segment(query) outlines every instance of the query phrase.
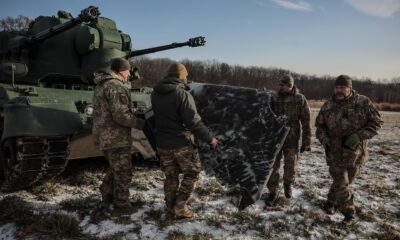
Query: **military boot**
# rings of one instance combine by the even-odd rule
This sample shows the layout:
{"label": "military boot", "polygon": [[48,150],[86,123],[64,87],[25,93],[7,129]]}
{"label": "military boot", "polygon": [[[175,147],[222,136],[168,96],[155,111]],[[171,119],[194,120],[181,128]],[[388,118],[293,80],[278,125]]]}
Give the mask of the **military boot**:
{"label": "military boot", "polygon": [[175,219],[176,217],[175,213],[173,208],[167,208],[165,209],[166,211],[165,210],[166,218],[168,219]]}
{"label": "military boot", "polygon": [[114,206],[114,208],[112,214],[114,216],[116,216],[131,215],[137,211],[130,203],[129,203],[122,205],[118,206]]}
{"label": "military boot", "polygon": [[102,199],[101,208],[105,210],[106,211],[111,212],[112,206],[113,204],[113,200],[112,195],[107,195],[109,196],[103,196]]}
{"label": "military boot", "polygon": [[327,200],[324,204],[323,206],[323,210],[324,210],[326,214],[331,215],[335,213],[336,209],[336,208],[333,202]]}
{"label": "military boot", "polygon": [[344,216],[343,222],[342,223],[346,225],[348,225],[352,224],[354,220],[354,216],[356,213],[354,206],[349,206],[344,209],[341,209],[341,211]]}
{"label": "military boot", "polygon": [[267,198],[265,203],[267,207],[268,206],[272,206],[276,204],[275,203],[278,197],[278,195],[276,191],[272,191],[268,194],[268,198]]}
{"label": "military boot", "polygon": [[175,215],[174,209],[172,208],[174,208],[174,204],[168,204],[166,201],[166,206],[165,210],[166,216],[168,219],[175,219],[176,216]]}
{"label": "military boot", "polygon": [[107,211],[111,211],[112,206],[113,202],[113,195],[112,193],[105,183],[103,182],[100,186],[100,188],[99,188],[102,198],[102,200],[101,207]]}
{"label": "military boot", "polygon": [[173,209],[173,211],[176,217],[179,218],[191,218],[193,217],[193,213],[192,211],[188,209],[187,204],[186,206],[187,201],[177,201]]}
{"label": "military boot", "polygon": [[111,212],[112,211],[113,201],[113,195],[111,194],[105,194],[101,193],[101,200],[102,198],[101,204],[101,208],[108,212]]}
{"label": "military boot", "polygon": [[292,188],[291,184],[284,184],[284,190],[285,196],[288,200],[289,199],[292,197]]}
{"label": "military boot", "polygon": [[[171,219],[175,218],[175,214],[173,209],[176,201],[176,196],[174,195],[170,196],[172,195],[169,194],[165,196],[166,213],[167,218]],[[168,196],[170,197],[167,197]]]}
{"label": "military boot", "polygon": [[342,222],[342,224],[347,225],[351,225],[354,221],[354,215],[352,214],[345,214],[345,216]]}

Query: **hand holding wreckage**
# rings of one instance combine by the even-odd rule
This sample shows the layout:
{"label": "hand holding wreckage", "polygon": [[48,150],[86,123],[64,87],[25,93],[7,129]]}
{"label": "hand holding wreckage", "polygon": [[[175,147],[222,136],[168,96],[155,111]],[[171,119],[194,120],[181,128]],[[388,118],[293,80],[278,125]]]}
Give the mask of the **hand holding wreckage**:
{"label": "hand holding wreckage", "polygon": [[210,143],[210,147],[212,150],[216,150],[218,147],[219,142],[218,141],[215,137],[213,137]]}

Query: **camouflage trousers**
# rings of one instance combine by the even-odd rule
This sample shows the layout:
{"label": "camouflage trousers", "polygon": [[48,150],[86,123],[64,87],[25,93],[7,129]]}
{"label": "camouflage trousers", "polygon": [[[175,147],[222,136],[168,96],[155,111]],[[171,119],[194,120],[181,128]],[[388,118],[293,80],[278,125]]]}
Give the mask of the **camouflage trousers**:
{"label": "camouflage trousers", "polygon": [[109,149],[104,151],[104,155],[108,161],[109,165],[109,168],[106,174],[100,187],[100,191],[104,202],[114,203],[115,206],[126,206],[129,202],[129,186],[131,182],[132,176],[131,149],[130,147],[125,147],[121,148]]}
{"label": "camouflage trousers", "polygon": [[[176,201],[186,201],[189,199],[195,188],[201,168],[201,164],[198,152],[194,147],[190,145],[177,149],[158,149],[161,161],[161,167],[165,174],[164,190],[165,196],[165,201],[167,208],[172,208],[175,204]],[[179,176],[180,172],[183,176],[180,183]]]}
{"label": "camouflage trousers", "polygon": [[296,171],[298,160],[298,149],[296,148],[288,148],[286,149],[282,149],[277,156],[277,157],[273,166],[273,170],[269,179],[267,186],[270,192],[276,192],[279,186],[279,172],[282,155],[284,156],[284,169],[283,180],[284,184],[291,184],[294,182]]}
{"label": "camouflage trousers", "polygon": [[328,194],[328,201],[337,206],[340,211],[345,215],[352,215],[355,213],[355,209],[353,201],[353,195],[350,188],[350,185],[353,181],[360,173],[360,166],[352,167],[347,167],[335,166],[331,165],[329,168],[329,172],[333,180],[333,181]]}

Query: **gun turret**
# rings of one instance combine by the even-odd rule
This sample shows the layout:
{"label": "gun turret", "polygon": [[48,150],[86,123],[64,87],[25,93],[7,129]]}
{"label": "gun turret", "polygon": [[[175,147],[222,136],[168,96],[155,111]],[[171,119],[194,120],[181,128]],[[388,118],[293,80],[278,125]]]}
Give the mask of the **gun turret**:
{"label": "gun turret", "polygon": [[97,7],[93,6],[89,6],[88,8],[82,10],[79,16],[71,19],[66,22],[55,25],[37,33],[30,35],[11,35],[14,33],[9,33],[9,41],[7,46],[0,46],[0,56],[10,53],[16,54],[18,56],[20,51],[35,45],[36,43],[40,43],[64,32],[84,22],[91,22],[95,20],[99,17],[100,13]]}
{"label": "gun turret", "polygon": [[82,10],[79,16],[75,18],[72,18],[71,20],[61,24],[54,26],[36,34],[31,37],[29,42],[32,43],[42,42],[53,36],[63,32],[71,28],[84,22],[90,22],[96,19],[100,16],[100,11],[99,13],[98,7],[93,6],[89,6],[88,8]]}
{"label": "gun turret", "polygon": [[[70,13],[60,10],[56,16],[38,16],[30,26],[28,31],[0,32],[0,63],[13,64],[24,63],[30,72],[16,80],[16,84],[34,84],[46,86],[65,84],[69,87],[76,83],[92,84],[91,79],[95,71],[109,71],[111,60],[118,57],[129,58],[185,46],[196,47],[205,45],[205,38],[201,36],[192,38],[185,42],[176,42],[171,44],[140,50],[133,50],[131,37],[118,29],[116,23],[111,19],[101,16],[98,7],[90,6],[80,12],[79,16],[73,17]],[[11,82],[10,78],[0,73],[0,82]]]}
{"label": "gun turret", "polygon": [[135,50],[130,53],[128,57],[134,57],[152,53],[181,47],[185,46],[194,47],[204,46],[206,42],[204,37],[200,36],[198,37],[190,38],[187,42],[175,43],[170,44],[157,47],[150,48],[139,50]]}

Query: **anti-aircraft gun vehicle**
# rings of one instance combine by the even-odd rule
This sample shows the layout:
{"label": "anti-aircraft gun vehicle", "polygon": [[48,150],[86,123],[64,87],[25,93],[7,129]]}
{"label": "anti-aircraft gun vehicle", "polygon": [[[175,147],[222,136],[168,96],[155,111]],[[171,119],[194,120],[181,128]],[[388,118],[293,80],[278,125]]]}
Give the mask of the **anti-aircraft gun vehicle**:
{"label": "anti-aircraft gun vehicle", "polygon": [[[99,156],[103,154],[94,147],[91,134],[91,116],[93,109],[91,103],[94,86],[92,76],[95,71],[109,71],[111,59],[118,57],[129,58],[155,52],[186,46],[195,47],[205,45],[204,37],[191,38],[187,42],[177,43],[141,50],[133,50],[131,37],[118,30],[114,21],[101,16],[97,7],[90,6],[82,11],[77,18],[64,11],[59,11],[57,17],[40,16],[31,23],[27,31],[0,32],[0,129],[1,133],[0,150],[0,179],[1,191],[12,191],[28,187],[43,178],[55,176],[63,171],[69,160]],[[135,141],[134,149],[145,158],[154,157],[154,152],[143,133],[139,131],[137,139],[142,141]],[[142,114],[150,106],[149,91],[132,91],[132,100]]]}

